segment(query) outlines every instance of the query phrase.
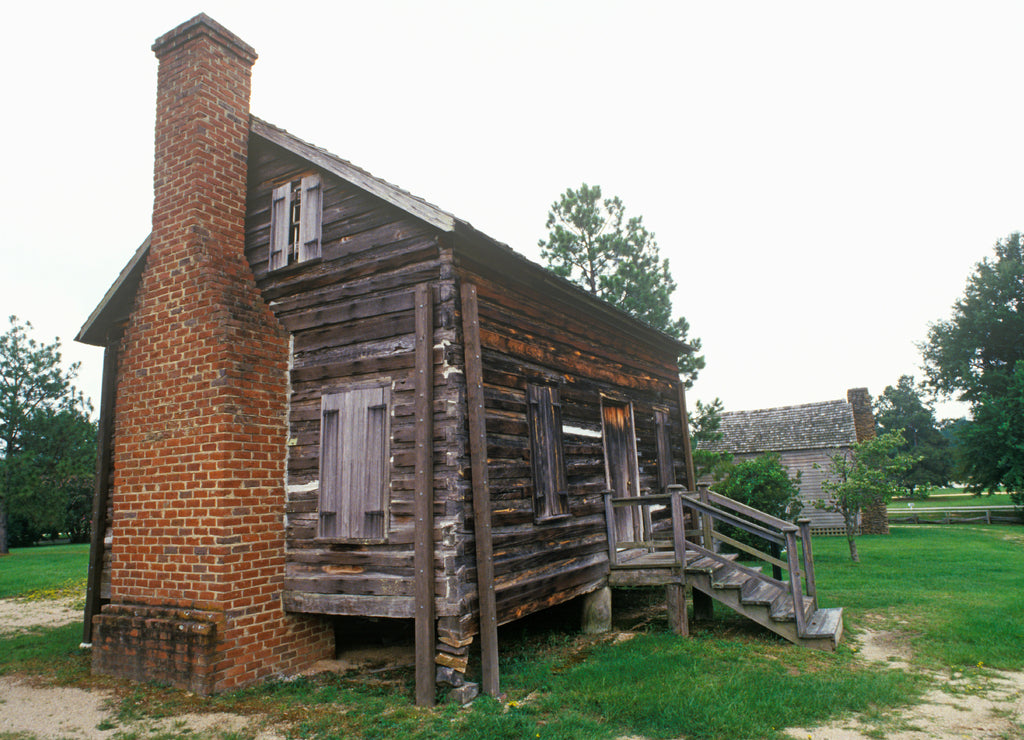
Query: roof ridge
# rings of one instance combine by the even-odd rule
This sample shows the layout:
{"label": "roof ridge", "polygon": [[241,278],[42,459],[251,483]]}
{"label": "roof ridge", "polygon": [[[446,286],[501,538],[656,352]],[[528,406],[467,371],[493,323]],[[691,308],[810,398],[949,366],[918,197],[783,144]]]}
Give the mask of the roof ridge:
{"label": "roof ridge", "polygon": [[762,413],[775,411],[796,410],[814,407],[821,407],[838,404],[842,404],[849,405],[849,401],[842,399],[836,399],[827,401],[814,402],[775,407],[771,407],[756,409],[750,409],[734,411],[723,411],[721,416],[740,414]]}

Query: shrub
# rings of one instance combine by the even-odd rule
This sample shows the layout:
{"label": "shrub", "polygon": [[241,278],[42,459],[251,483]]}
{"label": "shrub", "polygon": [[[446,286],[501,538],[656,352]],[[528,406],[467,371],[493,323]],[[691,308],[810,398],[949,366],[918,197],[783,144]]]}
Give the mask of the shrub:
{"label": "shrub", "polygon": [[[777,518],[792,521],[802,508],[799,499],[799,471],[795,478],[790,478],[788,470],[781,462],[778,453],[765,453],[755,458],[743,460],[733,465],[724,479],[713,488],[719,493]],[[758,549],[764,549],[766,544],[761,538],[732,527],[722,526],[723,533]]]}

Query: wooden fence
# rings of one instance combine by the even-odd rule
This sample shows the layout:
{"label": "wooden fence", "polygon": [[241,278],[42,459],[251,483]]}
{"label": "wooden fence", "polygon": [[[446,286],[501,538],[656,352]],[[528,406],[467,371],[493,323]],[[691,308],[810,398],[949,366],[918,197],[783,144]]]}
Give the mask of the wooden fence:
{"label": "wooden fence", "polygon": [[1013,524],[1024,524],[1024,519],[1019,509],[1011,505],[995,505],[997,506],[924,507],[917,509],[888,509],[888,519],[890,524],[910,523],[915,524],[927,523],[932,524],[1000,523]]}

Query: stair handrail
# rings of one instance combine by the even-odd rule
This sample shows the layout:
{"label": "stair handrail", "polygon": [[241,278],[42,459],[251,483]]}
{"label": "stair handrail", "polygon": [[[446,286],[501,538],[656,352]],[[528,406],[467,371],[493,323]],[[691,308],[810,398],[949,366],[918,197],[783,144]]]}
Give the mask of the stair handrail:
{"label": "stair handrail", "polygon": [[[785,567],[788,573],[788,583],[736,564],[743,570],[766,582],[771,582],[788,590],[791,595],[798,633],[803,635],[806,625],[806,615],[803,608],[806,583],[806,596],[812,600],[812,611],[818,608],[811,547],[810,520],[802,519],[795,524],[758,510],[710,490],[705,486],[700,486],[698,491],[687,491],[683,486],[673,485],[665,489],[680,501],[680,507],[689,507],[700,515],[703,548],[687,542],[683,544],[703,554],[717,557],[716,542],[724,542],[777,567]],[[736,540],[715,530],[715,521],[729,524],[772,543],[787,548],[785,561]],[[754,522],[743,519],[739,515],[750,517]]]}

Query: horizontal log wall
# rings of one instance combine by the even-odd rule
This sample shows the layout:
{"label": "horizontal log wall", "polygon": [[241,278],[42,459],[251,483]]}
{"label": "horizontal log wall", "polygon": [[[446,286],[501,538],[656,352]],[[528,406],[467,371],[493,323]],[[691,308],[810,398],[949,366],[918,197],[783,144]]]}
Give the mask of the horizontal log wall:
{"label": "horizontal log wall", "polygon": [[[658,489],[655,407],[669,409],[674,480],[685,483],[685,467],[676,382],[678,376],[671,348],[645,346],[616,327],[602,324],[578,304],[547,292],[529,266],[476,260],[471,249],[456,249],[459,278],[478,287],[483,367],[498,622],[505,623],[598,587],[608,571],[607,544],[602,493],[607,487],[601,429],[601,394],[633,403],[639,461],[641,489]],[[538,380],[555,383],[559,386],[571,516],[535,524],[526,393],[527,384]]]}
{"label": "horizontal log wall", "polygon": [[[250,146],[250,182],[247,225],[247,255],[264,296],[292,338],[291,398],[289,423],[286,582],[286,607],[296,611],[373,616],[412,617],[415,459],[414,366],[415,333],[414,288],[421,283],[432,285],[435,306],[433,324],[434,412],[434,557],[437,614],[451,616],[458,614],[455,529],[464,490],[458,467],[465,441],[463,405],[464,383],[453,363],[456,309],[450,258],[444,258],[436,231],[399,210],[324,172],[321,258],[269,272],[270,208],[272,187],[311,171],[308,163],[254,136]],[[358,381],[386,380],[391,386],[390,484],[385,544],[326,543],[317,539],[321,397]]]}

